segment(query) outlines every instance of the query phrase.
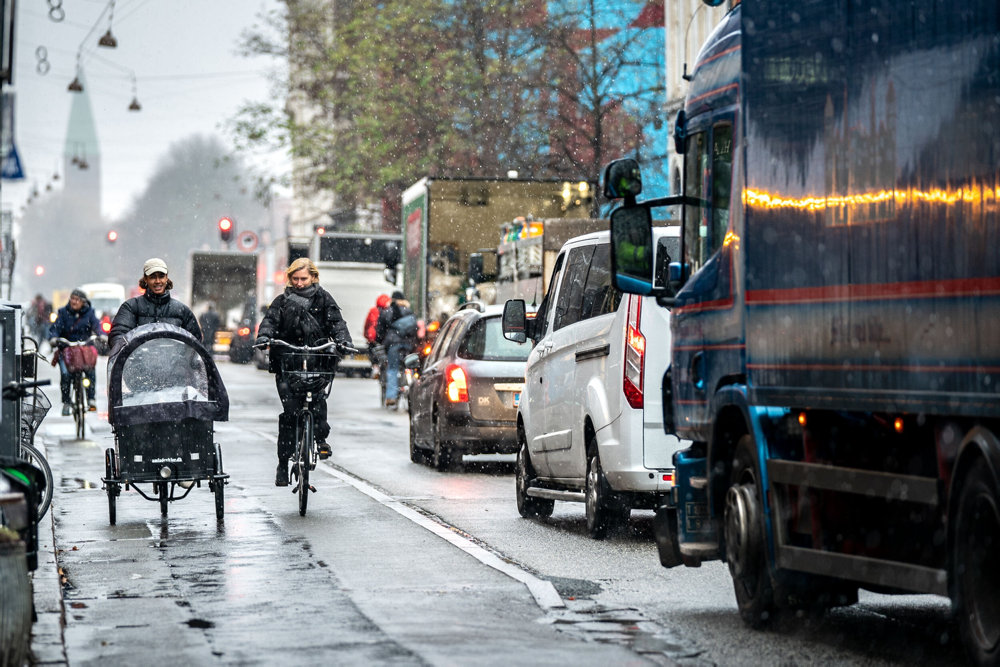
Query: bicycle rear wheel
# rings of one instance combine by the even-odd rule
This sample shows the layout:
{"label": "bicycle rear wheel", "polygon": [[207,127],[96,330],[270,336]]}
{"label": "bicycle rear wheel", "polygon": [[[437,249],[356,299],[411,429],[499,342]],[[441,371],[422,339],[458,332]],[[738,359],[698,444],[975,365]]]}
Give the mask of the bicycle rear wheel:
{"label": "bicycle rear wheel", "polygon": [[302,424],[300,430],[300,438],[298,442],[297,461],[299,512],[301,516],[305,516],[307,510],[308,496],[310,492],[309,473],[311,465],[311,458],[313,443],[313,425],[312,414],[306,410],[302,417]]}
{"label": "bicycle rear wheel", "polygon": [[45,485],[43,496],[37,507],[37,520],[41,520],[48,510],[50,506],[53,493],[53,477],[51,469],[47,461],[35,447],[31,444],[26,442],[21,442],[20,458],[27,461],[34,467],[40,470],[43,474]]}

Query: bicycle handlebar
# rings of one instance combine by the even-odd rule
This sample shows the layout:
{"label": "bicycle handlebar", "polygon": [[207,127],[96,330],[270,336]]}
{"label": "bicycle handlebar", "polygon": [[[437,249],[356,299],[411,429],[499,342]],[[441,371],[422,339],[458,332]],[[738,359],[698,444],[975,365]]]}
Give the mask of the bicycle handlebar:
{"label": "bicycle handlebar", "polygon": [[69,347],[82,346],[90,344],[97,340],[98,338],[97,334],[93,334],[85,340],[81,341],[70,341],[62,337],[58,337],[56,340],[61,344],[63,344]]}
{"label": "bicycle handlebar", "polygon": [[351,346],[340,344],[335,341],[331,340],[319,346],[297,346],[280,339],[271,339],[266,343],[254,343],[253,348],[262,349],[269,346],[274,346],[285,347],[297,352],[318,352],[326,350],[334,346],[337,352],[343,352],[358,353],[361,351]]}
{"label": "bicycle handlebar", "polygon": [[22,381],[12,381],[3,387],[2,394],[3,399],[8,400],[14,400],[27,397],[27,390],[32,388],[50,385],[51,379],[42,379],[44,380]]}

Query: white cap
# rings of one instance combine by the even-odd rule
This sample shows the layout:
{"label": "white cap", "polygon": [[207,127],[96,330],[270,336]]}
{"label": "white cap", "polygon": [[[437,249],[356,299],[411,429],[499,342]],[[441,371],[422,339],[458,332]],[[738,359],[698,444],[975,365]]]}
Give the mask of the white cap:
{"label": "white cap", "polygon": [[155,273],[160,272],[166,275],[169,272],[165,261],[159,258],[150,258],[143,265],[143,276],[149,276]]}

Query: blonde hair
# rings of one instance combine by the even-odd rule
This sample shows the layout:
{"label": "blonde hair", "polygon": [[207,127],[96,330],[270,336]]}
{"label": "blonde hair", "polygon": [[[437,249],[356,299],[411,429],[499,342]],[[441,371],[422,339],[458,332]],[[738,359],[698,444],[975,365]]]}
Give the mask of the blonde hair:
{"label": "blonde hair", "polygon": [[300,257],[292,262],[286,270],[286,284],[291,285],[291,275],[303,269],[307,269],[311,279],[311,284],[319,284],[319,274],[318,269],[314,263],[309,259],[304,257]]}

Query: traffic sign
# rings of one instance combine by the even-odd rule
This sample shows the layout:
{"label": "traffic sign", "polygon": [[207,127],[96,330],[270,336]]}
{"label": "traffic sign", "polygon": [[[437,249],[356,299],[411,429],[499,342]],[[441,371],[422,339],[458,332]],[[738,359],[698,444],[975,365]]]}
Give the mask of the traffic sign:
{"label": "traffic sign", "polygon": [[258,237],[253,231],[242,231],[237,238],[237,247],[244,252],[253,252],[258,247]]}

